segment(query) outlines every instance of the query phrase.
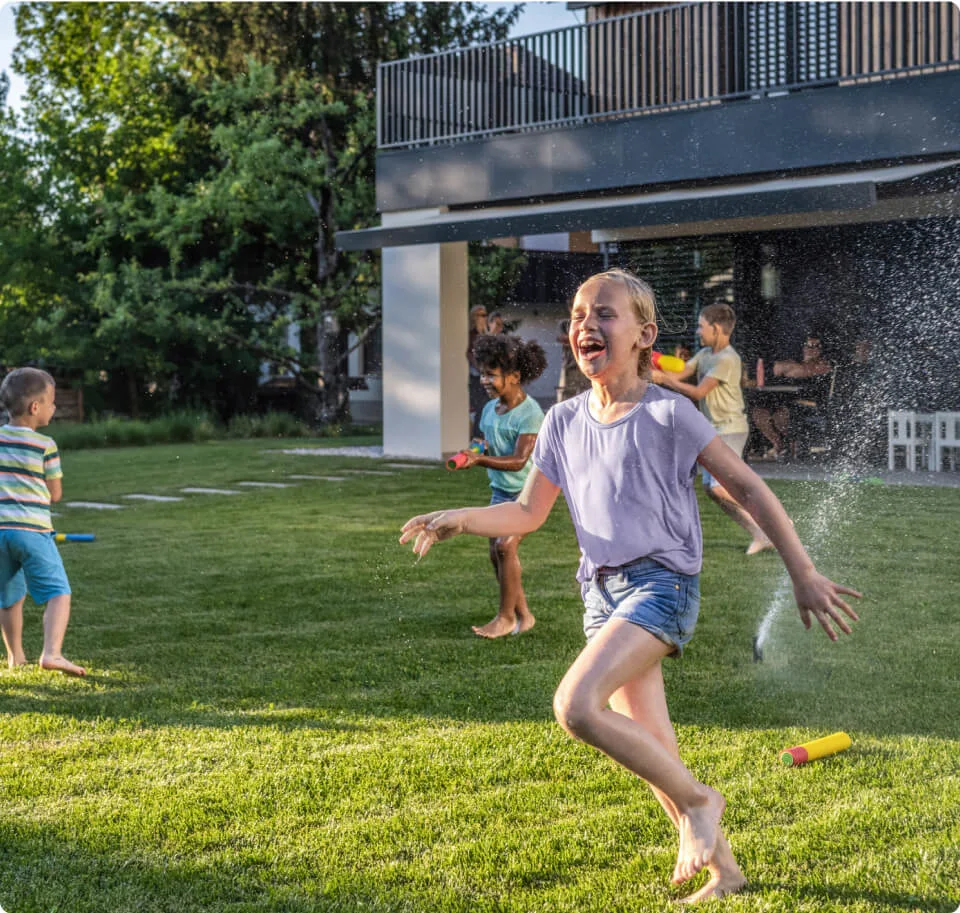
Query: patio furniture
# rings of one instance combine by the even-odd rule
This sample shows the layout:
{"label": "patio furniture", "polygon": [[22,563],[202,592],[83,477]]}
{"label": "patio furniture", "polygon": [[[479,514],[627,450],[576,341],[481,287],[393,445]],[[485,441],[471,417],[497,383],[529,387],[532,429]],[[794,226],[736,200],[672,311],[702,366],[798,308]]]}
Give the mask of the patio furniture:
{"label": "patio furniture", "polygon": [[889,410],[888,415],[888,466],[890,470],[896,469],[897,452],[902,448],[904,452],[905,468],[910,472],[925,469],[934,470],[935,453],[933,444],[934,414],[900,410]]}

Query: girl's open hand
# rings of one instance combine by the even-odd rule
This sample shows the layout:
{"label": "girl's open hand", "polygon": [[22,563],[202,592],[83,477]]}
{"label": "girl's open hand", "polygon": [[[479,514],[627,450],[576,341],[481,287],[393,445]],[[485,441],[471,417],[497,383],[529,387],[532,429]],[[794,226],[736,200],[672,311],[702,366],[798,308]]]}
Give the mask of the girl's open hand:
{"label": "girl's open hand", "polygon": [[815,617],[832,641],[838,641],[838,636],[833,624],[845,634],[849,634],[853,631],[841,612],[854,621],[860,620],[858,615],[842,597],[841,593],[861,599],[861,594],[853,589],[833,582],[816,571],[812,572],[794,583],[794,594],[803,624],[809,630],[812,624],[811,615]]}
{"label": "girl's open hand", "polygon": [[419,558],[423,557],[436,542],[451,538],[463,532],[463,519],[460,511],[437,511],[412,518],[401,529],[400,543],[404,544],[414,539],[413,551]]}

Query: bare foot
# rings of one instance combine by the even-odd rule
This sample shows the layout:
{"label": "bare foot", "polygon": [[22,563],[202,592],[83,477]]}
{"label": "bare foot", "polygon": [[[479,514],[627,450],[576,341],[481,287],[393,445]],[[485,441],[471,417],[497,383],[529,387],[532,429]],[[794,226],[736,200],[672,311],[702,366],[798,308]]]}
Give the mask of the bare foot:
{"label": "bare foot", "polygon": [[680,847],[672,881],[677,884],[687,881],[712,862],[715,848],[720,834],[718,825],[726,804],[722,794],[706,786],[708,793],[706,800],[703,804],[692,808],[689,813],[681,815],[679,821]]}
{"label": "bare foot", "polygon": [[746,551],[746,556],[751,556],[759,553],[765,550],[774,548],[773,543],[765,537],[752,540]]}
{"label": "bare foot", "polygon": [[712,876],[702,888],[680,901],[685,904],[696,903],[714,898],[719,898],[738,892],[746,886],[746,879],[737,864],[725,836],[720,832],[717,839],[713,859],[708,868]]}
{"label": "bare foot", "polygon": [[517,625],[513,633],[516,634],[520,634],[530,630],[535,625],[536,621],[535,617],[528,611],[522,614],[518,613],[518,620]]}
{"label": "bare foot", "polygon": [[69,661],[61,655],[53,656],[48,656],[42,655],[38,663],[41,668],[52,671],[59,671],[65,674],[75,676],[81,677],[86,675],[86,669]]}
{"label": "bare foot", "polygon": [[27,665],[27,660],[24,653],[14,655],[8,654],[8,667],[11,669]]}
{"label": "bare foot", "polygon": [[694,893],[679,901],[684,904],[692,904],[711,899],[718,899],[730,894],[740,892],[746,885],[746,879],[738,869],[736,875],[725,876],[718,874],[714,874],[705,886]]}
{"label": "bare foot", "polygon": [[519,620],[506,618],[498,614],[493,620],[482,626],[472,626],[472,630],[477,636],[489,639],[493,639],[513,634],[519,633],[521,624]]}

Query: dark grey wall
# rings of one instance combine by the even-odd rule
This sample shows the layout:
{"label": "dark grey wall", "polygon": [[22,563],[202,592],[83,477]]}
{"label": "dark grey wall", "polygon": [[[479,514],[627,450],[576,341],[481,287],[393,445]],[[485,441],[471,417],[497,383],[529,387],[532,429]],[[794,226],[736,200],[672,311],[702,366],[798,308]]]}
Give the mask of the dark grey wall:
{"label": "dark grey wall", "polygon": [[694,180],[713,179],[960,153],[960,71],[857,86],[811,89],[780,97],[731,102],[704,109],[643,116],[604,123],[407,150],[386,150],[377,156],[377,199],[380,212],[574,194]]}

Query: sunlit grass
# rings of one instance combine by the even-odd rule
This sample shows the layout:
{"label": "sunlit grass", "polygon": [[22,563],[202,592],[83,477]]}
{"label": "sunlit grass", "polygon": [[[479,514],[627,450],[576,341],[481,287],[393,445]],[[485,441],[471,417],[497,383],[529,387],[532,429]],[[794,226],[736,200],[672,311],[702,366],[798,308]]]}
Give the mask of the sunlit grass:
{"label": "sunlit grass", "polygon": [[[657,911],[687,892],[667,885],[677,847],[670,826],[645,789],[606,758],[564,736],[551,718],[552,689],[582,645],[575,545],[564,506],[522,546],[524,580],[539,623],[529,635],[487,643],[468,630],[493,615],[497,591],[483,541],[463,538],[437,548],[420,564],[395,541],[402,521],[425,508],[486,502],[484,474],[405,469],[390,477],[338,472],[382,467],[374,461],[267,453],[282,445],[257,440],[66,453],[66,498],[129,504],[111,513],[62,508],[56,524],[63,531],[97,533],[97,543],[61,546],[76,596],[65,652],[92,670],[83,682],[27,670],[0,673],[0,904],[7,911],[287,911]],[[780,483],[775,486],[826,572],[865,590],[861,624],[839,645],[802,628],[791,605],[776,617],[763,664],[752,662],[751,640],[782,575],[776,556],[744,557],[745,536],[711,505],[703,505],[705,557],[701,622],[684,660],[666,666],[668,695],[686,763],[728,797],[725,825],[752,889],[723,903],[728,910],[953,911],[960,902],[960,771],[956,705],[960,664],[960,617],[953,602],[960,583],[955,544],[960,538],[960,491]],[[295,487],[161,504],[119,501],[128,492],[175,494],[184,486],[228,487],[242,480],[286,481],[290,473],[348,475],[344,482],[303,481]],[[854,738],[850,751],[796,770],[779,766],[778,749],[840,729]],[[34,659],[39,649],[39,610],[27,612],[25,642]]]}

